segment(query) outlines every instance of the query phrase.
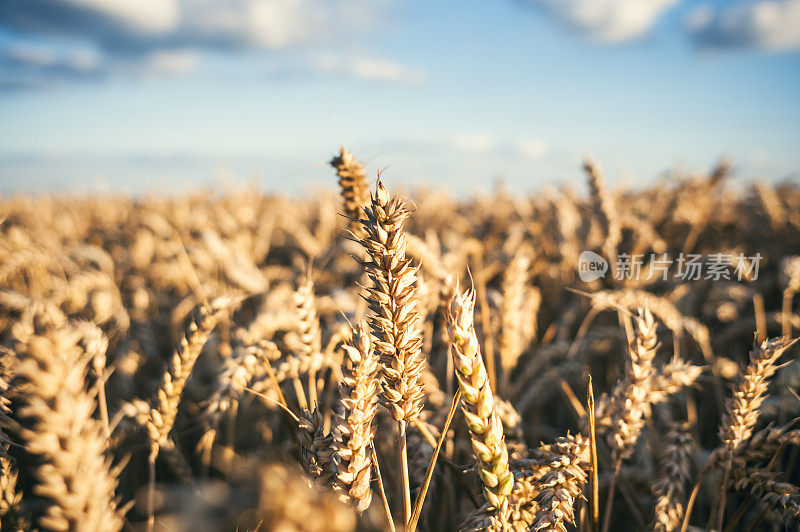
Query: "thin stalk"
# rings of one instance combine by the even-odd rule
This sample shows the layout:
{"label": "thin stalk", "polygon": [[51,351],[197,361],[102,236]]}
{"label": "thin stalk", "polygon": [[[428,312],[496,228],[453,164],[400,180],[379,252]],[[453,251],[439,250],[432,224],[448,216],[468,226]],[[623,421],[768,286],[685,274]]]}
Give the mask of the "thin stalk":
{"label": "thin stalk", "polygon": [[491,323],[491,313],[486,292],[485,280],[483,276],[483,259],[479,258],[481,270],[481,274],[476,276],[476,290],[481,310],[481,328],[483,335],[483,344],[487,373],[491,389],[497,390],[496,364],[495,360],[493,340],[493,333]]}
{"label": "thin stalk", "polygon": [[559,384],[562,391],[575,412],[577,417],[579,420],[586,416],[587,413],[582,404],[573,391],[569,384],[562,378],[559,379]]}
{"label": "thin stalk", "polygon": [[726,500],[727,487],[731,469],[731,461],[730,457],[727,461],[721,486],[716,524],[716,530],[723,530],[722,526],[723,524]]}
{"label": "thin stalk", "polygon": [[407,453],[407,442],[406,433],[407,423],[403,420],[398,420],[398,446],[401,474],[400,479],[403,502],[403,506],[404,524],[408,524],[411,517],[411,501]]}
{"label": "thin stalk", "polygon": [[752,532],[752,531],[756,530],[757,525],[759,525],[761,521],[765,518],[769,511],[769,506],[765,506],[764,508],[757,517],[751,526],[748,530],[748,532]]}
{"label": "thin stalk", "polygon": [[610,481],[606,504],[602,530],[602,532],[608,532],[610,524],[610,519],[613,506],[613,498],[614,498],[617,479],[621,465],[622,459],[618,458],[615,464],[613,472]]}
{"label": "thin stalk", "polygon": [[782,328],[782,336],[791,336],[792,325],[791,327],[792,305],[792,300],[795,292],[790,288],[786,288],[783,293],[782,310],[781,314]]}
{"label": "thin stalk", "polygon": [[289,408],[285,398],[280,387],[280,384],[276,377],[270,362],[265,356],[264,358],[265,368],[278,396],[280,403],[288,410]]}
{"label": "thin stalk", "polygon": [[154,443],[148,458],[148,471],[149,475],[147,497],[147,510],[148,514],[147,525],[147,532],[153,532],[154,528],[155,483],[156,479],[156,472],[155,465],[159,450],[158,445]]}
{"label": "thin stalk", "polygon": [[567,353],[566,358],[568,359],[573,357],[579,348],[582,340],[588,331],[588,329],[592,322],[600,311],[600,308],[592,308],[587,314],[582,321],[578,331]]}
{"label": "thin stalk", "polygon": [[595,412],[593,389],[591,373],[588,377],[587,396],[587,405],[589,426],[591,471],[590,478],[590,498],[591,520],[591,529],[595,532],[599,531],[599,489],[598,466],[594,410]]}
{"label": "thin stalk", "polygon": [[384,512],[391,532],[395,532],[394,520],[392,516],[387,497],[384,488],[383,481],[376,451],[375,450],[374,444],[371,444],[372,462],[375,468],[379,492],[382,500]]}
{"label": "thin stalk", "polygon": [[415,427],[419,430],[423,437],[432,448],[435,448],[437,444],[437,441],[428,428],[418,418],[413,421]]}
{"label": "thin stalk", "polygon": [[287,414],[291,417],[291,419],[297,423],[299,423],[299,418],[289,409],[284,400],[282,396],[280,396],[281,401],[276,401],[268,396],[265,395],[245,386],[244,390],[249,392],[266,400],[271,402],[279,407]]}
{"label": "thin stalk", "polygon": [[697,498],[701,484],[707,471],[707,467],[698,474],[698,478],[687,503],[680,532],[686,532],[689,522],[692,510]]}
{"label": "thin stalk", "polygon": [[316,374],[316,370],[310,369],[308,375],[308,390],[309,392],[308,397],[311,408],[315,407],[317,403],[317,389]]}
{"label": "thin stalk", "polygon": [[299,378],[300,377],[295,376],[292,380],[297,400],[301,410],[308,410],[308,404],[302,383]]}
{"label": "thin stalk", "polygon": [[754,310],[756,318],[757,336],[757,340],[759,344],[767,339],[767,321],[763,296],[759,292],[753,295]]}
{"label": "thin stalk", "polygon": [[739,506],[736,512],[725,527],[724,532],[733,532],[736,528],[739,522],[745,514],[750,507],[751,501],[748,499],[745,503]]}
{"label": "thin stalk", "polygon": [[105,388],[105,379],[100,375],[97,382],[98,394],[98,402],[102,424],[103,424],[104,434],[107,440],[111,438],[111,433]]}
{"label": "thin stalk", "polygon": [[434,449],[433,455],[427,469],[425,478],[416,499],[412,516],[406,528],[407,532],[415,532],[417,524],[419,520],[426,496],[432,477],[440,450],[446,438],[451,423],[453,419],[461,397],[460,387],[456,392],[452,402],[445,422],[439,438]]}

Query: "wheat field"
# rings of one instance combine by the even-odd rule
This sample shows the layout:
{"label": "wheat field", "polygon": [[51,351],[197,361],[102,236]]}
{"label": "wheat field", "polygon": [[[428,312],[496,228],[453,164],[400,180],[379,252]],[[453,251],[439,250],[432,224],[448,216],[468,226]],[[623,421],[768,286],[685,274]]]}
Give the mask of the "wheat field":
{"label": "wheat field", "polygon": [[598,164],[585,161],[586,183],[522,197],[503,190],[462,199],[434,189],[397,194],[390,171],[378,177],[343,148],[331,161],[331,186],[313,196],[295,200],[243,187],[162,197],[40,195],[0,197],[0,515],[2,530],[119,531],[582,530],[800,530],[800,367],[794,335],[800,327],[800,186],[734,183],[724,162],[705,174],[673,174],[639,190],[608,187]]}

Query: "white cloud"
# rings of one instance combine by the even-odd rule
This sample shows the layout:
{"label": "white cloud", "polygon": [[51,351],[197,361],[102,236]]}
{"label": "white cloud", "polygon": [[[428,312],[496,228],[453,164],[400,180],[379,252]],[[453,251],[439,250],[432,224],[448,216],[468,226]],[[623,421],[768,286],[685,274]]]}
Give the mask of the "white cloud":
{"label": "white cloud", "polygon": [[457,150],[468,153],[473,153],[484,154],[492,150],[494,146],[494,141],[491,136],[480,134],[475,134],[471,135],[460,135],[455,137],[452,142],[452,146]]}
{"label": "white cloud", "polygon": [[326,53],[318,55],[311,60],[311,69],[326,74],[338,74],[367,81],[374,81],[415,85],[423,82],[425,77],[423,72],[403,65],[390,59],[375,56],[347,55]]}
{"label": "white cloud", "polygon": [[320,0],[181,0],[181,33],[189,38],[193,37],[264,48],[277,49],[290,45],[305,42],[330,33],[324,22],[346,26],[348,21],[336,19],[336,11],[331,11],[327,5]]}
{"label": "white cloud", "polygon": [[53,79],[89,80],[101,78],[107,74],[106,67],[101,58],[91,50],[79,49],[64,50],[42,44],[26,42],[13,42],[4,47],[0,47],[0,90],[47,87],[53,84]]}
{"label": "white cloud", "polygon": [[[342,75],[363,80],[397,83],[418,84],[424,80],[424,73],[389,59],[365,54],[334,54],[321,51],[335,46],[345,50],[362,35],[375,31],[385,17],[385,11],[392,0],[28,0],[17,2],[0,1],[0,30],[9,29],[20,34],[23,40],[70,38],[63,41],[65,48],[77,42],[96,51],[106,74],[118,71],[147,75],[188,72],[197,67],[197,56],[207,51],[233,53],[258,50],[287,51],[282,54],[270,54],[270,61],[281,64],[282,59],[300,56],[300,60],[272,71],[299,74],[318,72]],[[45,75],[42,58],[31,55],[28,59],[40,75]],[[6,59],[13,62],[18,72],[25,68],[26,57]],[[52,72],[51,81],[58,78],[63,70]],[[6,51],[10,45],[0,43],[0,52]]]}
{"label": "white cloud", "polygon": [[533,160],[538,160],[544,157],[548,152],[549,148],[547,144],[544,140],[537,138],[524,138],[516,141],[514,145],[514,151],[518,154],[526,158]]}
{"label": "white cloud", "polygon": [[28,43],[12,43],[4,54],[5,58],[19,64],[26,64],[36,68],[46,68],[50,67],[67,68],[81,72],[89,72],[101,68],[101,61],[97,54],[81,49],[76,50],[62,51],[49,46],[39,45]]}
{"label": "white cloud", "polygon": [[198,62],[196,54],[190,51],[184,50],[159,50],[148,55],[147,59],[144,65],[144,72],[147,74],[184,74],[190,72],[196,68]]}
{"label": "white cloud", "polygon": [[178,0],[60,0],[66,7],[70,6],[103,15],[141,31],[152,32],[162,32],[174,28],[179,20]]}
{"label": "white cloud", "polygon": [[676,4],[680,0],[530,0],[556,16],[561,22],[579,31],[595,41],[606,43],[617,43],[638,38],[645,34],[669,8]]}
{"label": "white cloud", "polygon": [[[373,31],[383,17],[384,1],[356,0],[25,0],[16,2],[0,2],[0,25],[16,31],[69,36],[95,43],[103,50],[130,53],[143,53],[161,47],[256,48],[278,49],[297,44],[343,41],[349,37]],[[358,11],[360,16],[351,16]]]}
{"label": "white cloud", "polygon": [[702,6],[693,11],[687,19],[687,28],[696,44],[706,48],[718,48],[751,47],[774,51],[800,49],[800,0],[761,0],[753,2],[742,2],[716,9],[706,6]]}

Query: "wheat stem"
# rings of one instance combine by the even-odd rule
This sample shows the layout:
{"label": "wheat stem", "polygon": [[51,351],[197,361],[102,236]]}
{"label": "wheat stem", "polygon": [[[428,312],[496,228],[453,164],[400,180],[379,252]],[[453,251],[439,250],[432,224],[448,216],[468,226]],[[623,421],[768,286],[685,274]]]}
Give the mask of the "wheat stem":
{"label": "wheat stem", "polygon": [[391,532],[395,532],[395,526],[394,521],[388,501],[385,491],[377,454],[373,442],[370,446],[372,458],[372,462],[376,471],[376,478],[380,495],[382,500],[384,513]]}
{"label": "wheat stem", "polygon": [[407,526],[411,518],[411,499],[407,452],[407,442],[406,431],[407,425],[404,420],[398,420],[398,446],[400,469],[401,468],[399,481],[402,494],[404,522]]}
{"label": "wheat stem", "polygon": [[447,437],[448,431],[461,398],[461,391],[459,388],[454,396],[439,438],[435,445],[433,454],[427,468],[425,478],[416,499],[412,516],[407,526],[407,532],[415,532],[424,504],[428,489],[430,485],[436,463],[442,446]]}
{"label": "wheat stem", "polygon": [[591,529],[595,532],[599,531],[599,490],[598,467],[595,424],[595,413],[593,387],[591,374],[588,375],[587,396],[587,403],[589,426],[590,456],[591,469],[590,480],[590,499],[591,521]]}

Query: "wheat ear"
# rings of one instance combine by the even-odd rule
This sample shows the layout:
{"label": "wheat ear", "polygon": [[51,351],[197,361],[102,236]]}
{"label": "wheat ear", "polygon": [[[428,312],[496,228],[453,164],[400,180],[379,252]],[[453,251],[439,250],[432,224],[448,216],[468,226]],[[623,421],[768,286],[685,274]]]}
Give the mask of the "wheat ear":
{"label": "wheat ear", "polygon": [[463,397],[462,408],[470,434],[474,454],[476,458],[485,498],[500,513],[507,511],[507,498],[514,486],[514,477],[509,467],[508,452],[505,443],[502,424],[495,409],[492,391],[489,385],[487,373],[481,354],[473,323],[475,293],[471,290],[462,293],[457,289],[451,301],[448,326],[456,375]]}
{"label": "wheat ear", "polygon": [[615,389],[611,399],[611,410],[612,427],[607,439],[612,452],[614,467],[609,485],[602,531],[606,532],[609,527],[615,492],[616,482],[622,461],[632,455],[650,412],[651,399],[650,392],[654,373],[653,362],[658,345],[658,339],[656,333],[656,324],[647,306],[640,308],[636,321],[636,330],[635,337],[628,350],[630,356],[625,378]]}
{"label": "wheat ear", "polygon": [[613,430],[608,437],[614,460],[627,458],[632,454],[645,423],[651,401],[650,394],[652,379],[654,375],[653,361],[658,345],[658,339],[656,333],[656,324],[649,308],[639,309],[639,314],[636,318],[636,336],[629,348],[629,358],[625,383],[621,390],[621,394],[614,398],[614,411]]}
{"label": "wheat ear", "polygon": [[683,502],[687,480],[689,480],[692,455],[695,449],[695,445],[687,424],[681,423],[672,426],[665,435],[661,450],[659,468],[659,475],[653,487],[653,492],[656,500],[653,530],[661,532],[672,532],[680,527],[684,509]]}
{"label": "wheat ear", "polygon": [[603,232],[605,253],[613,268],[616,264],[617,258],[617,246],[621,240],[620,226],[615,208],[605,183],[601,169],[592,159],[586,158],[583,165],[590,191],[593,211]]}
{"label": "wheat ear", "polygon": [[299,286],[293,295],[298,319],[297,326],[301,341],[301,351],[299,355],[308,366],[308,399],[310,404],[313,409],[317,402],[317,392],[316,373],[319,368],[313,362],[319,359],[318,355],[321,351],[321,335],[316,311],[313,281],[309,275]]}
{"label": "wheat ear", "polygon": [[541,530],[566,532],[565,522],[574,524],[574,505],[575,499],[583,497],[582,489],[587,480],[587,473],[583,470],[589,467],[590,452],[589,441],[579,435],[574,437],[560,440],[553,447],[561,454],[549,463],[550,470],[543,475],[537,483],[540,491],[535,500],[540,506],[530,530],[537,531]]}
{"label": "wheat ear", "polygon": [[333,466],[333,458],[335,451],[335,443],[333,435],[325,432],[324,416],[317,408],[312,411],[306,410],[302,411],[299,417],[299,436],[301,464],[309,477],[316,484],[329,487],[332,483],[335,473]]}
{"label": "wheat ear", "polygon": [[148,404],[141,401],[134,402],[133,406],[137,413],[137,418],[147,429],[150,440],[150,451],[148,459],[148,472],[149,478],[147,500],[148,515],[147,526],[148,532],[152,531],[154,526],[155,482],[155,464],[161,449],[172,445],[170,434],[176,418],[179,404],[186,384],[193,370],[195,363],[212,332],[221,319],[225,309],[230,305],[229,298],[219,298],[210,304],[202,304],[195,308],[194,313],[182,335],[179,346],[174,353],[167,370],[163,375],[161,384],[154,399]]}
{"label": "wheat ear", "polygon": [[400,482],[403,495],[404,522],[408,522],[411,516],[411,501],[408,472],[406,433],[407,424],[417,418],[422,407],[424,394],[420,379],[425,361],[421,354],[422,336],[418,312],[419,303],[415,287],[416,270],[406,256],[406,237],[403,225],[410,213],[398,195],[392,198],[379,178],[370,205],[364,208],[365,217],[360,220],[365,235],[360,241],[370,256],[364,267],[373,285],[368,289],[367,301],[372,314],[368,318],[374,341],[374,347],[380,358],[381,375],[383,380],[380,398],[398,424],[398,446],[401,475]]}
{"label": "wheat ear", "polygon": [[352,153],[341,146],[339,155],[333,158],[330,163],[336,170],[339,181],[345,214],[350,220],[350,229],[356,231],[361,230],[358,221],[362,216],[364,206],[370,202],[369,187],[362,164],[356,160]]}
{"label": "wheat ear", "polygon": [[800,526],[800,489],[793,484],[779,481],[777,474],[764,471],[744,470],[748,472],[735,482],[735,488],[740,491],[749,490],[754,497],[780,516],[787,526],[795,527]]}
{"label": "wheat ear", "polygon": [[410,213],[398,196],[391,197],[380,179],[375,193],[371,198],[371,205],[365,208],[365,218],[360,221],[367,235],[361,241],[371,259],[364,266],[373,285],[368,289],[367,299],[372,313],[368,319],[375,341],[374,346],[380,357],[381,371],[384,382],[382,400],[394,419],[410,422],[416,419],[422,407],[423,394],[418,383],[425,362],[421,354],[422,339],[417,308],[419,304],[415,286],[416,270],[406,256],[406,237],[403,225]]}
{"label": "wheat ear", "polygon": [[203,438],[203,445],[209,445],[213,444],[223,414],[231,411],[235,414],[239,399],[246,388],[260,384],[265,392],[274,392],[274,388],[270,381],[263,378],[267,372],[266,367],[270,360],[277,360],[280,355],[278,348],[274,343],[268,340],[262,340],[255,345],[249,346],[237,346],[232,355],[225,359],[212,392],[202,413],[207,431]]}
{"label": "wheat ear", "polygon": [[342,409],[336,429],[337,446],[334,461],[337,474],[336,482],[343,491],[344,499],[354,504],[359,512],[370,506],[372,494],[370,486],[372,462],[370,448],[375,432],[373,421],[376,412],[378,389],[378,359],[372,347],[370,337],[362,326],[355,329],[352,341],[343,346],[351,367],[343,367],[343,378],[341,386],[341,403]]}
{"label": "wheat ear", "polygon": [[733,457],[738,450],[751,436],[760,413],[760,407],[766,397],[769,381],[777,369],[776,362],[784,352],[797,341],[784,336],[767,340],[750,352],[750,363],[742,373],[732,396],[727,402],[719,432],[722,449],[722,460],[724,464],[724,472],[720,492],[719,508],[717,518],[717,528],[721,529],[724,514],[726,493]]}
{"label": "wheat ear", "polygon": [[151,452],[157,456],[159,448],[169,445],[169,436],[175,421],[179,405],[186,383],[191,375],[194,365],[211,333],[221,319],[223,313],[231,301],[226,298],[219,298],[211,304],[202,304],[198,306],[183,333],[178,347],[174,353],[167,369],[163,375],[161,384],[151,406],[146,425],[151,439]]}
{"label": "wheat ear", "polygon": [[531,318],[525,315],[524,311],[528,289],[527,285],[529,276],[530,254],[526,249],[516,254],[509,264],[504,274],[503,281],[502,328],[500,343],[500,362],[503,369],[505,382],[508,381],[509,374],[516,366],[519,358],[526,346],[526,328],[526,321]]}
{"label": "wheat ear", "polygon": [[99,410],[106,438],[110,438],[110,431],[108,410],[105,389],[105,380],[107,379],[106,358],[106,352],[108,348],[108,340],[102,330],[93,323],[89,322],[80,322],[75,325],[83,333],[83,339],[84,347],[88,355],[91,359],[91,364],[96,381],[95,386],[97,393]]}
{"label": "wheat ear", "polygon": [[26,530],[30,528],[22,513],[22,493],[17,490],[17,486],[18,472],[12,463],[11,458],[5,455],[5,448],[0,451],[0,520],[3,524],[0,528],[8,526],[11,530],[18,531]]}
{"label": "wheat ear", "polygon": [[17,358],[13,368],[12,391],[13,397],[10,427],[26,451],[42,460],[33,473],[36,482],[32,493],[46,501],[44,509],[38,517],[38,523],[43,529],[61,531],[116,531],[122,528],[123,521],[115,496],[117,481],[115,472],[106,456],[107,444],[101,424],[92,416],[97,407],[93,394],[85,389],[89,358],[80,345],[81,332],[69,324],[34,334],[16,345]]}

